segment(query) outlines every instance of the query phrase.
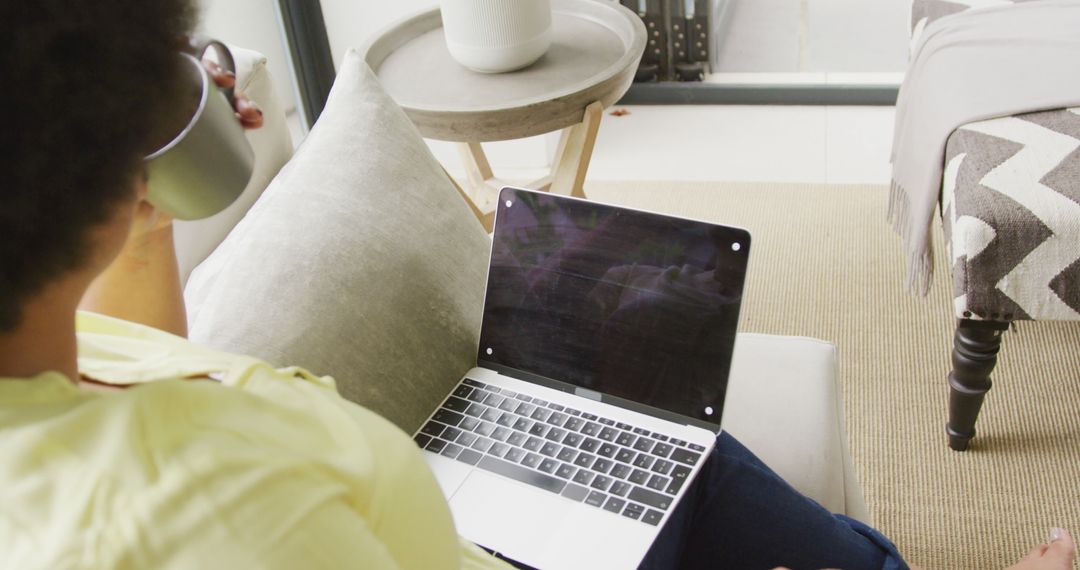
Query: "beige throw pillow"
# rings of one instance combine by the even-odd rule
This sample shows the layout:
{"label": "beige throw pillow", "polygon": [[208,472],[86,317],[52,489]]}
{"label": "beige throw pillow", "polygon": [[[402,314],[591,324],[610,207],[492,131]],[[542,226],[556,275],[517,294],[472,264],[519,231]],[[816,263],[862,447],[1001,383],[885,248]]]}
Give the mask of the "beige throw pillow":
{"label": "beige throw pillow", "polygon": [[193,272],[186,291],[192,341],[219,349],[259,357],[279,366],[298,365],[336,378],[341,395],[380,413],[410,433],[417,428],[465,371],[475,364],[489,240],[405,114],[384,91],[359,54],[352,50],[346,57],[318,123],[253,208],[203,264]]}

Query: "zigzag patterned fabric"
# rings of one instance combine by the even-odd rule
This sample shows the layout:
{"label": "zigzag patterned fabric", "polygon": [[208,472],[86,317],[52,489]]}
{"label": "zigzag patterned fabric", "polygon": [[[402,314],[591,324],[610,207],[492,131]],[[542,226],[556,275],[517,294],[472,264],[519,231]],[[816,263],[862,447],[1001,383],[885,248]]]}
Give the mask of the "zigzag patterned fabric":
{"label": "zigzag patterned fabric", "polygon": [[[947,142],[941,204],[947,254],[952,265],[956,317],[983,320],[1080,320],[1080,107],[1023,114],[967,124],[954,131]],[[969,9],[1028,0],[915,0],[912,10],[912,45],[928,23],[938,18]]]}

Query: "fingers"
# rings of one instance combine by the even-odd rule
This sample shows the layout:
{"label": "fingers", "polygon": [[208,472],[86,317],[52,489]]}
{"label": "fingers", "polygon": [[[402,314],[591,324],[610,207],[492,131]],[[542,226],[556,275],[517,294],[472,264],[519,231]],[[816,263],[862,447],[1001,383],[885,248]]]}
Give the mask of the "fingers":
{"label": "fingers", "polygon": [[223,68],[216,62],[210,59],[203,58],[202,63],[219,88],[228,88],[235,87],[236,78],[234,73]]}
{"label": "fingers", "polygon": [[237,94],[235,98],[236,102],[235,104],[236,116],[245,129],[256,129],[262,127],[263,123],[263,112],[258,105],[243,95]]}

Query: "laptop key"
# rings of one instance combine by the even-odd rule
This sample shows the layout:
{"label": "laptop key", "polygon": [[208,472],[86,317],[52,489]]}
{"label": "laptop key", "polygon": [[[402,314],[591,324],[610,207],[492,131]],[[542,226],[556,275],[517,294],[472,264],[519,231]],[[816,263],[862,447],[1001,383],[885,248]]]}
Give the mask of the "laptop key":
{"label": "laptop key", "polygon": [[552,412],[545,408],[537,407],[530,415],[531,418],[540,422],[546,421]]}
{"label": "laptop key", "polygon": [[643,428],[636,427],[632,430],[634,434],[646,436],[650,434],[648,431],[643,429]]}
{"label": "laptop key", "polygon": [[546,419],[547,423],[557,426],[563,426],[566,421],[567,421],[568,417],[567,415],[559,412],[554,412]]}
{"label": "laptop key", "polygon": [[646,505],[655,509],[666,510],[670,507],[673,499],[667,496],[642,487],[635,486],[630,492],[628,496],[629,499]]}
{"label": "laptop key", "polygon": [[543,437],[549,429],[549,426],[538,421],[527,431],[532,435]]}
{"label": "laptop key", "polygon": [[424,448],[433,438],[427,434],[419,433],[414,436],[414,440],[420,448]]}
{"label": "laptop key", "polygon": [[510,434],[506,441],[508,443],[514,446],[521,446],[526,439],[527,439],[527,435],[523,433],[515,431]]}
{"label": "laptop key", "polygon": [[621,512],[627,502],[623,499],[615,497],[609,497],[603,507],[605,511],[606,510],[617,514]]}
{"label": "laptop key", "polygon": [[583,501],[589,492],[587,488],[579,485],[571,484],[567,484],[561,494],[561,495],[575,501],[579,502]]}
{"label": "laptop key", "polygon": [[649,473],[646,471],[638,469],[634,469],[629,477],[629,481],[636,484],[643,485],[646,483],[649,477]]}
{"label": "laptop key", "polygon": [[557,456],[559,460],[569,463],[573,461],[577,457],[578,451],[572,448],[565,447],[560,450]]}
{"label": "laptop key", "polygon": [[531,404],[525,403],[520,403],[514,412],[522,416],[528,416],[534,411],[535,407]]}
{"label": "laptop key", "polygon": [[612,420],[607,418],[599,418],[598,420],[601,424],[609,426],[612,426],[616,423]]}
{"label": "laptop key", "polygon": [[478,381],[474,380],[470,378],[466,378],[462,380],[462,384],[464,384],[475,387],[480,388],[485,388],[486,385]]}
{"label": "laptop key", "polygon": [[505,399],[505,397],[491,392],[483,402],[487,405],[494,407],[499,406]]}
{"label": "laptop key", "polygon": [[654,461],[655,458],[644,453],[642,453],[634,460],[633,465],[642,469],[649,469]]}
{"label": "laptop key", "polygon": [[526,453],[525,451],[519,448],[512,448],[505,454],[504,458],[508,461],[515,463],[519,462],[525,457]]}
{"label": "laptop key", "polygon": [[541,456],[534,453],[529,453],[521,460],[521,464],[525,466],[534,468],[538,467],[542,460]]}
{"label": "laptop key", "polygon": [[543,444],[543,440],[537,437],[529,437],[522,445],[522,447],[529,451],[538,451]]}
{"label": "laptop key", "polygon": [[618,452],[618,448],[614,445],[610,443],[603,443],[597,451],[597,454],[603,457],[608,458],[613,458],[616,454]]}
{"label": "laptop key", "polygon": [[542,460],[539,466],[539,470],[545,473],[554,474],[557,469],[559,465],[559,462],[551,458],[547,458]]}
{"label": "laptop key", "polygon": [[600,433],[601,427],[600,425],[594,422],[588,422],[582,427],[581,431],[584,435],[595,436]]}
{"label": "laptop key", "polygon": [[626,479],[630,474],[632,472],[632,468],[624,464],[618,463],[611,469],[610,474],[614,477],[620,479]]}
{"label": "laptop key", "polygon": [[620,433],[616,439],[616,443],[621,446],[628,447],[632,446],[632,445],[637,438],[633,434],[623,431],[625,432]]}
{"label": "laptop key", "polygon": [[474,403],[469,405],[469,407],[464,411],[468,415],[477,418],[481,417],[487,408],[485,406],[478,404]]}
{"label": "laptop key", "polygon": [[565,407],[559,404],[555,403],[551,403],[547,406],[554,410],[560,412],[564,411]]}
{"label": "laptop key", "polygon": [[692,450],[700,452],[704,452],[706,448],[704,446],[696,444],[689,444],[689,448]]}
{"label": "laptop key", "polygon": [[623,430],[631,430],[632,426],[629,425],[624,423],[618,422],[615,424],[618,429]]}
{"label": "laptop key", "polygon": [[571,408],[567,408],[564,410],[568,415],[573,416],[580,416],[583,414],[579,410]]}
{"label": "laptop key", "polygon": [[447,440],[452,442],[456,440],[463,432],[457,428],[451,427],[446,427],[441,436],[441,437]]}
{"label": "laptop key", "polygon": [[667,458],[671,453],[673,446],[668,443],[658,443],[651,452],[652,454],[663,458]]}
{"label": "laptop key", "polygon": [[569,479],[573,477],[579,469],[569,464],[563,463],[558,468],[555,475],[564,479]]}
{"label": "laptop key", "polygon": [[533,471],[512,463],[489,456],[484,456],[477,465],[481,468],[510,478],[557,494],[562,492],[566,486],[566,482],[553,476]]}
{"label": "laptop key", "polygon": [[488,452],[489,454],[500,458],[504,456],[512,448],[505,443],[499,442],[495,442],[491,447]]}
{"label": "laptop key", "polygon": [[429,421],[421,428],[421,432],[434,437],[438,437],[443,431],[446,426],[440,423],[433,421]]}
{"label": "laptop key", "polygon": [[425,449],[430,451],[434,453],[440,453],[448,443],[442,440],[436,438],[429,442]]}
{"label": "laptop key", "polygon": [[500,426],[495,429],[490,436],[491,438],[496,440],[502,442],[506,441],[509,436],[513,432],[505,427]]}
{"label": "laptop key", "polygon": [[689,450],[678,448],[671,455],[671,460],[687,465],[693,465],[700,459],[701,454]]}
{"label": "laptop key", "polygon": [[641,437],[633,444],[633,448],[638,451],[644,452],[648,453],[656,442],[646,437]]}
{"label": "laptop key", "polygon": [[585,421],[580,418],[570,416],[565,422],[562,427],[568,430],[573,431],[578,431],[581,427],[585,425]]}
{"label": "laptop key", "polygon": [[548,442],[542,445],[540,450],[540,454],[547,457],[556,457],[562,447],[557,444],[552,442]]}
{"label": "laptop key", "polygon": [[504,388],[498,390],[503,395],[508,397],[509,398],[513,398],[517,397],[517,393],[511,390]]}
{"label": "laptop key", "polygon": [[574,460],[574,464],[579,467],[587,468],[591,467],[592,463],[595,461],[596,457],[590,454],[586,453],[582,453]]}
{"label": "laptop key", "polygon": [[446,409],[440,409],[435,412],[432,418],[433,419],[447,425],[456,426],[459,424],[464,417],[460,414]]}
{"label": "laptop key", "polygon": [[582,469],[573,476],[573,482],[583,485],[588,485],[591,481],[594,476],[592,472]]}
{"label": "laptop key", "polygon": [[441,453],[443,455],[448,457],[452,459],[457,457],[460,452],[464,449],[459,445],[452,443],[448,443],[444,448]]}
{"label": "laptop key", "polygon": [[611,467],[615,464],[611,459],[598,458],[592,466],[591,468],[595,471],[606,474],[610,471]]}
{"label": "laptop key", "polygon": [[613,482],[611,478],[603,475],[597,475],[589,486],[595,489],[602,491],[607,491]]}
{"label": "laptop key", "polygon": [[460,429],[472,431],[479,425],[480,421],[473,417],[465,416],[459,425]]}
{"label": "laptop key", "polygon": [[519,404],[514,399],[507,398],[499,405],[498,408],[507,412],[514,412]]}
{"label": "laptop key", "polygon": [[478,434],[482,436],[488,436],[492,434],[495,429],[495,425],[491,423],[487,422],[481,422],[473,431]]}
{"label": "laptop key", "polygon": [[573,447],[577,447],[581,443],[584,438],[580,434],[574,433],[568,433],[562,441],[563,445]]}
{"label": "laptop key", "polygon": [[494,443],[492,440],[484,437],[480,437],[470,446],[474,449],[482,453],[487,452]]}
{"label": "laptop key", "polygon": [[597,416],[593,414],[589,413],[583,413],[585,412],[581,413],[581,417],[582,417],[587,420],[593,421],[597,420]]}
{"label": "laptop key", "polygon": [[479,452],[471,449],[463,449],[457,457],[457,460],[471,465],[474,465],[479,462],[482,456]]}
{"label": "laptop key", "polygon": [[628,493],[632,486],[627,483],[622,481],[615,481],[610,488],[609,492],[613,495],[621,497],[625,497]]}
{"label": "laptop key", "polygon": [[686,479],[680,479],[672,478],[664,492],[668,494],[673,496],[677,495],[685,483]]}
{"label": "laptop key", "polygon": [[674,445],[682,447],[686,447],[688,443],[688,442],[679,439],[675,439],[673,438],[669,441]]}
{"label": "laptop key", "polygon": [[628,507],[622,511],[622,515],[635,520],[640,520],[642,513],[641,511],[637,511],[629,509],[629,504]]}
{"label": "laptop key", "polygon": [[663,517],[662,513],[652,509],[648,509],[644,514],[641,519],[641,521],[654,526],[658,525]]}
{"label": "laptop key", "polygon": [[513,426],[514,429],[523,432],[527,432],[532,426],[532,421],[525,418],[518,418]]}
{"label": "laptop key", "polygon": [[668,436],[661,434],[657,433],[653,433],[652,437],[658,440],[663,442],[667,442],[669,440]]}
{"label": "laptop key", "polygon": [[477,440],[479,436],[471,433],[464,432],[454,440],[462,446],[471,447],[473,443]]}
{"label": "laptop key", "polygon": [[537,405],[538,406],[542,406],[546,407],[548,404],[548,402],[539,398],[533,398],[533,403]]}
{"label": "laptop key", "polygon": [[457,387],[453,393],[454,396],[461,398],[465,398],[472,392],[473,388],[463,384]]}
{"label": "laptop key", "polygon": [[488,408],[481,414],[481,419],[485,420],[489,422],[496,422],[504,413],[495,408]]}
{"label": "laptop key", "polygon": [[637,454],[633,451],[625,448],[620,450],[616,456],[616,460],[625,463],[629,464],[633,461]]}
{"label": "laptop key", "polygon": [[598,439],[587,438],[581,443],[580,448],[581,450],[592,453],[597,451],[602,443]]}
{"label": "laptop key", "polygon": [[653,475],[647,483],[647,487],[654,490],[661,491],[665,490],[667,486],[668,482],[667,478],[660,475]]}
{"label": "laptop key", "polygon": [[670,475],[674,481],[683,481],[687,480],[691,470],[689,467],[681,465],[676,465],[672,470]]}
{"label": "laptop key", "polygon": [[626,508],[623,510],[636,513],[640,518],[640,515],[644,513],[646,509],[643,505],[631,502],[627,502]]}
{"label": "laptop key", "polygon": [[614,429],[609,427],[605,427],[599,433],[598,437],[602,440],[610,442],[614,441],[617,436],[619,432]]}
{"label": "laptop key", "polygon": [[551,427],[544,437],[549,440],[557,442],[561,441],[567,433],[564,429],[556,427]]}
{"label": "laptop key", "polygon": [[531,402],[533,401],[532,397],[529,396],[525,394],[517,394],[516,399],[521,401],[524,402]]}
{"label": "laptop key", "polygon": [[596,490],[590,492],[585,501],[589,505],[597,507],[601,507],[605,501],[608,495]]}
{"label": "laptop key", "polygon": [[478,403],[482,403],[491,393],[481,389],[475,389],[468,395],[466,399]]}
{"label": "laptop key", "polygon": [[655,472],[663,475],[667,475],[670,471],[674,464],[670,461],[661,459],[656,461],[653,465],[651,470]]}

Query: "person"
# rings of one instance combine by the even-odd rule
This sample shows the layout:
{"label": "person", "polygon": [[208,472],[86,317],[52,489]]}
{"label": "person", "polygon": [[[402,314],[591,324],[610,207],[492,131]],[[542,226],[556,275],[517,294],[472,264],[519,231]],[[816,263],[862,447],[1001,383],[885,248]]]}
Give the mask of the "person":
{"label": "person", "polygon": [[[0,568],[132,567],[159,568],[226,567],[498,568],[506,565],[456,536],[447,505],[411,438],[378,416],[337,396],[332,381],[297,368],[275,369],[256,359],[213,351],[187,342],[169,223],[143,200],[148,192],[142,162],[157,126],[177,108],[178,51],[194,17],[184,0],[115,0],[108,2],[28,0],[0,4],[0,72],[10,83],[0,94],[4,128],[0,167],[4,180],[0,210],[0,520]],[[642,564],[647,568],[903,568],[907,566],[888,539],[861,523],[832,515],[792,489],[730,436],[721,435],[709,461]],[[1055,530],[1050,542],[1037,547],[1015,569],[1071,569],[1074,543],[1066,531]],[[259,126],[258,107],[240,98],[237,117],[249,127]],[[233,79],[218,71],[216,80],[227,84]]]}

